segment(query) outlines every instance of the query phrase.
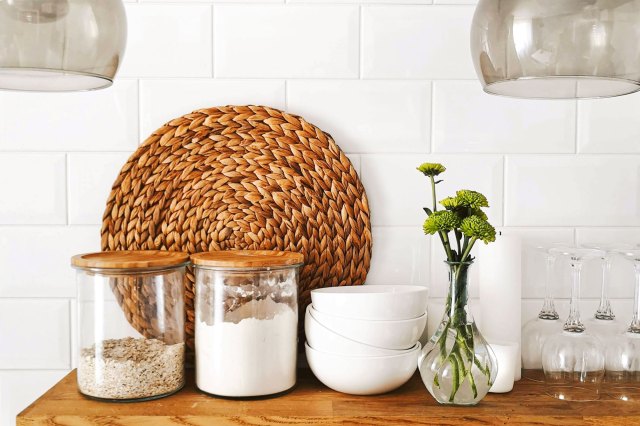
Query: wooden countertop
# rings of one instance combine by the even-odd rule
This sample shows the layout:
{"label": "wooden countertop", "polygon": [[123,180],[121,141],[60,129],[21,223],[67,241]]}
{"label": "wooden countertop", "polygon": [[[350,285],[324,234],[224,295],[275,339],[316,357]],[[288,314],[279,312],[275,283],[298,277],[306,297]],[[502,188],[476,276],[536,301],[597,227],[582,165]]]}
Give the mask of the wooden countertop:
{"label": "wooden countertop", "polygon": [[21,413],[17,419],[17,426],[54,425],[84,426],[89,425],[131,425],[152,426],[175,425],[214,426],[241,425],[360,425],[364,426],[415,425],[501,425],[506,424],[565,425],[640,425],[640,403],[615,400],[604,398],[600,401],[584,403],[557,400],[543,394],[543,384],[524,379],[516,383],[514,390],[507,394],[490,394],[476,407],[439,406],[428,393],[417,374],[405,386],[389,394],[365,397],[341,394],[326,388],[307,370],[300,370],[297,387],[289,393],[277,398],[254,400],[234,400],[210,397],[196,390],[191,376],[183,390],[172,396],[154,401],[134,403],[110,403],[91,400],[79,395],[76,386],[76,375],[73,371]]}

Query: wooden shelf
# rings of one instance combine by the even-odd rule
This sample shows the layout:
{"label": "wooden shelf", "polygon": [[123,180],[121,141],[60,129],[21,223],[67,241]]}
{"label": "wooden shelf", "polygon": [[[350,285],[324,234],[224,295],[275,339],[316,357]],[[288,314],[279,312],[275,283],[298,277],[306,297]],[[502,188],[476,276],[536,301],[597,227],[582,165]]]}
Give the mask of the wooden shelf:
{"label": "wooden shelf", "polygon": [[254,400],[234,400],[210,397],[196,390],[191,377],[184,389],[175,395],[154,401],[135,403],[112,403],[93,401],[82,396],[77,392],[75,371],[68,375],[20,414],[17,419],[17,426],[71,425],[75,426],[112,424],[161,426],[166,425],[213,425],[217,426],[238,425],[347,425],[387,426],[396,424],[439,425],[535,424],[542,425],[640,425],[640,403],[606,399],[594,402],[584,403],[557,400],[545,395],[542,383],[525,380],[518,381],[513,391],[507,394],[490,394],[476,407],[439,406],[428,393],[417,374],[405,386],[389,394],[368,397],[347,395],[335,392],[325,387],[307,370],[300,370],[297,388],[287,394],[277,398]]}

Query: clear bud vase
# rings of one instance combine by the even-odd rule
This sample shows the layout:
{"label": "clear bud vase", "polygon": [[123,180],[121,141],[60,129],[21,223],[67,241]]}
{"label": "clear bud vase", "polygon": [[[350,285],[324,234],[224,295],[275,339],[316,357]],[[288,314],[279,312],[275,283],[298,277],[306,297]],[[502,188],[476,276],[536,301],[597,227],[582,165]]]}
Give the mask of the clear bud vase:
{"label": "clear bud vase", "polygon": [[474,405],[484,398],[494,381],[497,374],[497,361],[493,351],[480,333],[469,310],[468,301],[468,271],[473,262],[446,262],[450,267],[449,276],[450,284],[445,311],[440,326],[423,349],[419,362],[419,368],[423,382],[432,396],[441,404],[466,405]]}

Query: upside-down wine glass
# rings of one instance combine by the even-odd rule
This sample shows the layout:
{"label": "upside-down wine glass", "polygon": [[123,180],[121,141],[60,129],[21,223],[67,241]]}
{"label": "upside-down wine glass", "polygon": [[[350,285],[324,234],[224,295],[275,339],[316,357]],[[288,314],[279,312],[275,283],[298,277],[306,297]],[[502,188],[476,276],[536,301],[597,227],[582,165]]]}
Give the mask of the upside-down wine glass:
{"label": "upside-down wine glass", "polygon": [[542,369],[542,348],[548,337],[558,332],[562,329],[562,323],[556,310],[551,288],[552,279],[556,257],[547,247],[536,247],[536,250],[544,254],[545,258],[545,297],[543,305],[537,317],[529,321],[523,326],[522,333],[522,355],[523,377],[533,381],[540,381],[533,372]]}
{"label": "upside-down wine glass", "polygon": [[640,249],[619,251],[625,258],[633,263],[635,274],[635,289],[633,313],[631,323],[625,332],[619,334],[608,342],[605,355],[606,377],[607,392],[615,398],[623,400],[640,400]]}
{"label": "upside-down wine glass", "polygon": [[581,270],[584,262],[590,259],[603,257],[604,253],[600,250],[565,247],[550,249],[553,254],[567,257],[571,266],[572,280],[572,286],[569,316],[564,325],[562,331],[548,338],[543,347],[542,360],[547,391],[553,397],[564,400],[587,401],[599,399],[604,375],[604,348],[600,340],[595,336],[587,332],[584,324],[581,320],[579,307],[581,282]]}
{"label": "upside-down wine glass", "polygon": [[611,267],[614,256],[621,250],[631,249],[632,246],[624,244],[585,244],[584,247],[594,249],[602,250],[604,254],[602,261],[601,296],[598,308],[594,315],[586,320],[585,324],[589,331],[601,339],[604,343],[610,338],[614,337],[625,329],[624,325],[621,321],[617,320],[610,302],[608,294],[611,281]]}

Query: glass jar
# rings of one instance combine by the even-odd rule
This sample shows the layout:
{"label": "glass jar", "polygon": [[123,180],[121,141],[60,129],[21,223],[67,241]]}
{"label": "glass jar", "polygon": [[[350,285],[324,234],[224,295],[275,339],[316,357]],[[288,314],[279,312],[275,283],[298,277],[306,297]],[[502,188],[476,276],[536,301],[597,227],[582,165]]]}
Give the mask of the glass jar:
{"label": "glass jar", "polygon": [[298,318],[297,289],[299,269],[303,261],[303,255],[298,253],[269,251],[222,251],[194,254],[191,258],[195,268],[196,289],[195,293],[196,383],[199,389],[210,394],[228,397],[253,397],[277,394],[291,389],[296,381],[297,329]]}
{"label": "glass jar", "polygon": [[77,270],[79,350],[77,376],[79,392],[89,397],[117,401],[149,400],[169,395],[181,389],[184,384],[185,333],[184,329],[185,315],[184,304],[185,270],[190,258],[186,253],[161,251],[114,251],[73,256],[71,265]]}

